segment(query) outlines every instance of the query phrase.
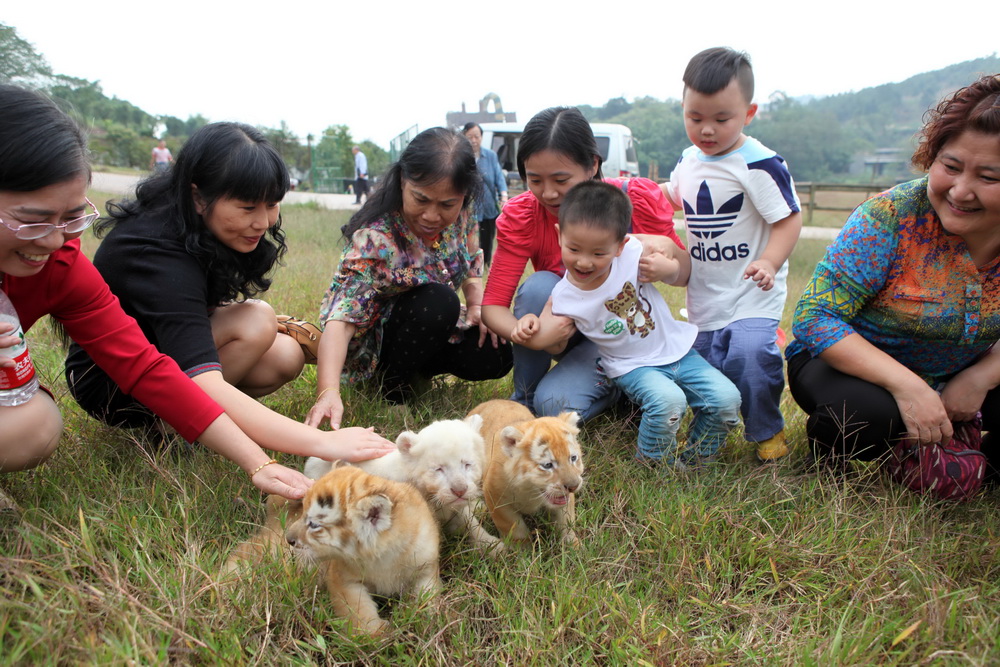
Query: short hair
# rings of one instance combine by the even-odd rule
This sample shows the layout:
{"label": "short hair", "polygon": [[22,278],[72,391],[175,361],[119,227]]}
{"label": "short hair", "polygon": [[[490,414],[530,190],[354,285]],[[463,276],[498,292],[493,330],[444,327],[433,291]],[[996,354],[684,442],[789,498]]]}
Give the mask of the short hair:
{"label": "short hair", "polygon": [[0,85],[0,191],[30,192],[71,180],[82,175],[89,181],[91,172],[85,134],[78,124],[47,97],[40,93],[12,85]]}
{"label": "short hair", "polygon": [[705,95],[712,95],[726,88],[735,77],[741,92],[747,104],[752,103],[754,95],[754,77],[749,54],[726,47],[715,47],[701,51],[690,60],[683,75],[685,90],[690,89]]}
{"label": "short hair", "polygon": [[993,136],[1000,140],[1000,74],[984,75],[969,86],[960,89],[925,114],[925,124],[920,133],[919,143],[912,157],[912,162],[914,166],[925,171],[929,169],[944,146],[964,132],[969,130]]}
{"label": "short hair", "polygon": [[632,214],[632,206],[628,196],[616,185],[595,180],[580,182],[568,191],[560,205],[558,218],[560,230],[573,225],[583,225],[611,232],[617,241],[624,239],[629,230]]}
{"label": "short hair", "polygon": [[581,112],[576,107],[551,107],[538,113],[527,122],[521,135],[517,149],[517,168],[522,181],[526,181],[526,173],[525,162],[534,154],[545,150],[549,150],[560,153],[585,169],[592,168],[596,160],[597,168],[594,178],[601,179],[603,159],[599,150],[590,124]]}
{"label": "short hair", "polygon": [[403,207],[402,182],[406,180],[422,186],[427,186],[446,179],[456,191],[464,194],[463,208],[468,207],[474,197],[479,196],[482,182],[471,144],[465,136],[440,126],[421,131],[404,149],[397,162],[392,164],[363,206],[341,230],[345,238],[350,238],[355,231],[388,214],[401,212]]}
{"label": "short hair", "polygon": [[471,121],[465,124],[462,129],[460,133],[464,135],[472,129],[478,128],[482,134],[482,129],[479,123]]}

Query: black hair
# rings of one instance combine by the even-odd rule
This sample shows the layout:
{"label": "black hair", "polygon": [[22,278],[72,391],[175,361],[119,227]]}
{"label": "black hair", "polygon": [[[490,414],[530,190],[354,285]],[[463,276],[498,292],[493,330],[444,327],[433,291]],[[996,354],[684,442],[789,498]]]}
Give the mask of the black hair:
{"label": "black hair", "polygon": [[91,173],[85,134],[78,124],[64,112],[50,99],[40,93],[12,85],[0,85],[0,190],[22,192],[29,192],[68,181],[83,174],[89,183]]}
{"label": "black hair", "polygon": [[754,77],[749,54],[726,47],[715,47],[701,51],[690,60],[683,75],[685,90],[690,89],[705,95],[712,95],[726,88],[735,77],[741,92],[747,104],[751,104],[754,96]]}
{"label": "black hair", "polygon": [[587,170],[592,169],[596,159],[597,168],[594,178],[601,179],[603,159],[599,150],[590,124],[576,107],[551,107],[538,113],[529,120],[522,133],[517,150],[517,166],[521,179],[526,182],[525,162],[534,154],[547,149],[564,155],[575,163]]}
{"label": "black hair", "polygon": [[421,186],[427,186],[446,179],[456,191],[464,193],[463,208],[469,207],[474,196],[479,196],[482,182],[471,145],[466,137],[441,127],[436,127],[422,131],[406,146],[397,162],[393,163],[379,181],[378,185],[362,207],[341,230],[347,240],[359,229],[389,214],[401,212],[403,208],[402,191],[402,181],[406,180]]}
{"label": "black hair", "polygon": [[464,135],[472,129],[479,128],[482,134],[482,129],[479,123],[473,122],[475,121],[470,121],[465,124],[462,129],[460,133]]}
{"label": "black hair", "polygon": [[209,297],[212,304],[253,297],[269,288],[271,281],[267,276],[287,251],[280,215],[276,224],[269,228],[254,250],[248,253],[236,252],[215,238],[196,209],[192,185],[196,186],[199,198],[208,211],[221,199],[229,198],[247,202],[280,202],[290,187],[288,170],[277,151],[257,129],[241,123],[224,122],[205,125],[194,133],[180,150],[171,168],[167,171],[147,178],[137,185],[135,199],[108,203],[109,217],[99,222],[96,230],[99,236],[114,226],[140,216],[157,216],[173,226],[177,236],[183,240],[188,253],[197,259],[209,275]]}
{"label": "black hair", "polygon": [[616,185],[595,180],[582,182],[572,187],[565,196],[560,206],[558,218],[560,230],[573,225],[583,225],[614,233],[616,242],[624,239],[631,223],[632,206],[628,196]]}

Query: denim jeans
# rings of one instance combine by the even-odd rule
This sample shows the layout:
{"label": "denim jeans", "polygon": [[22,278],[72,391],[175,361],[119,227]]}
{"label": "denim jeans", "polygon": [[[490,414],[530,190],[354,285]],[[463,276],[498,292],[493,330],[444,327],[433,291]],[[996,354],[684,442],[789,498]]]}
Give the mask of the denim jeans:
{"label": "denim jeans", "polygon": [[741,409],[746,440],[753,442],[765,441],[784,429],[784,422],[780,407],[781,394],[784,387],[784,365],[781,352],[777,345],[777,320],[766,318],[749,318],[736,321],[719,330],[699,333],[693,347],[713,366],[718,369],[739,388],[742,399]]}
{"label": "denim jeans", "polygon": [[[709,457],[717,453],[729,431],[739,424],[740,393],[734,384],[706,361],[696,351],[692,350],[678,361],[660,366],[638,368],[613,380],[642,411],[638,439],[638,457],[659,460],[670,465],[677,458],[686,463]],[[686,446],[682,452],[678,451],[677,433],[688,405],[692,408],[694,417],[691,423]]]}
{"label": "denim jeans", "polygon": [[[618,397],[618,390],[598,366],[599,353],[596,346],[579,333],[570,340],[566,350],[557,359],[556,365],[551,367],[553,356],[542,350],[534,350],[515,344],[513,348],[513,372],[514,390],[511,399],[524,405],[538,416],[554,416],[562,412],[575,411],[583,422],[601,413]],[[518,288],[515,298],[513,312],[518,319],[528,313],[540,314],[560,277],[551,272],[543,271],[532,274]]]}

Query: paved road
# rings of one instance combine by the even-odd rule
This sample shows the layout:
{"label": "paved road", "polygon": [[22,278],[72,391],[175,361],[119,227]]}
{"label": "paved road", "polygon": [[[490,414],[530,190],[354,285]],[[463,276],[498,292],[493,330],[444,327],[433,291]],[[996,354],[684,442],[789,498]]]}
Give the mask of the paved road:
{"label": "paved road", "polygon": [[[293,191],[287,194],[284,201],[288,203],[299,203],[316,202],[324,208],[334,210],[349,210],[354,208],[354,194],[331,194]],[[96,172],[93,176],[92,188],[100,191],[118,195],[123,195],[131,193],[140,178],[136,176]],[[839,231],[838,228],[806,227],[802,229],[801,238],[833,240]],[[683,223],[677,225],[682,228]]]}
{"label": "paved road", "polygon": [[[336,210],[348,210],[354,208],[354,194],[331,194],[293,191],[286,194],[285,202],[294,204],[314,202],[327,209]],[[140,177],[130,175],[95,172],[92,179],[92,187],[96,190],[116,195],[124,195],[131,194]]]}

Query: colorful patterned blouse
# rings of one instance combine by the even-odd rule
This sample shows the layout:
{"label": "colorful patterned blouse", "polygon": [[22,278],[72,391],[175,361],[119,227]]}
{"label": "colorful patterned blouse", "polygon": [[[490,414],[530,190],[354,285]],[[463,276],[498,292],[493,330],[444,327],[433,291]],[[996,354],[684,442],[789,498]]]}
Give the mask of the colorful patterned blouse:
{"label": "colorful patterned blouse", "polygon": [[870,199],[856,209],[818,266],[797,307],[793,324],[794,340],[785,351],[788,359],[804,349],[815,357],[850,333],[857,333],[932,384],[944,380],[971,364],[1000,337],[1000,263],[995,259],[983,268],[976,268],[961,237],[946,232],[929,202],[926,177],[896,186]]}
{"label": "colorful patterned blouse", "polygon": [[[388,320],[397,296],[411,288],[430,283],[447,284],[458,290],[466,278],[481,278],[483,274],[483,255],[479,247],[477,221],[464,210],[456,223],[443,230],[435,245],[426,243],[412,233],[399,214],[387,215],[356,231],[343,249],[339,265],[321,305],[320,320],[324,325],[332,319],[356,324],[357,329],[349,345],[343,375],[350,383],[370,378],[376,367],[381,346],[384,322]],[[457,334],[452,343],[461,339]]]}

